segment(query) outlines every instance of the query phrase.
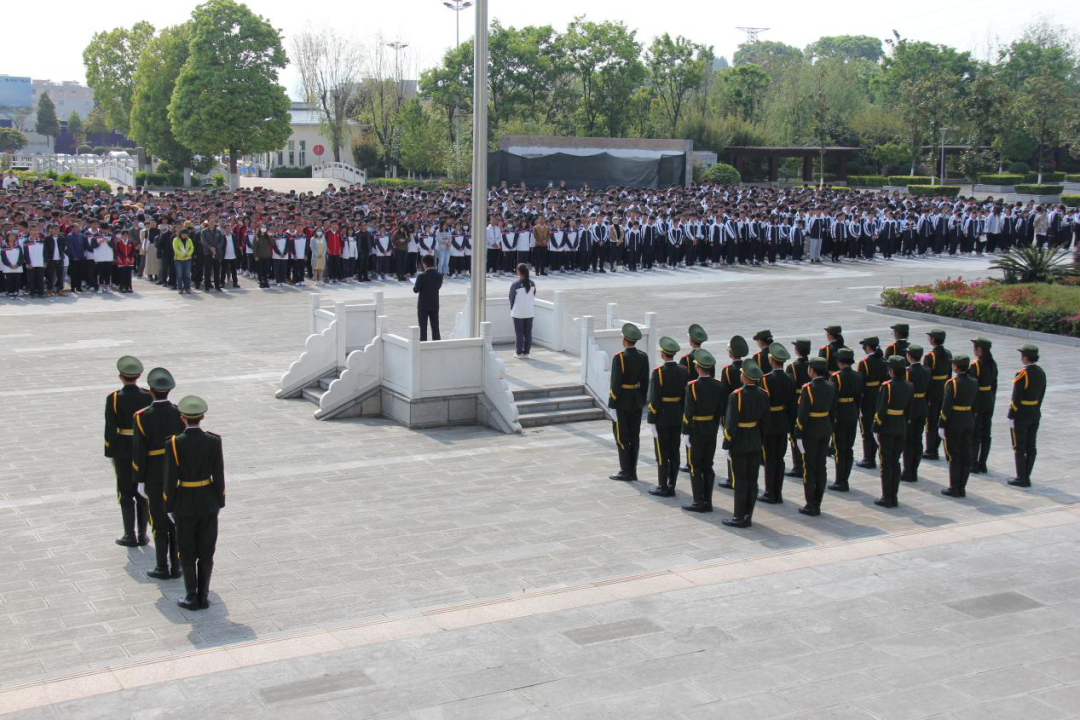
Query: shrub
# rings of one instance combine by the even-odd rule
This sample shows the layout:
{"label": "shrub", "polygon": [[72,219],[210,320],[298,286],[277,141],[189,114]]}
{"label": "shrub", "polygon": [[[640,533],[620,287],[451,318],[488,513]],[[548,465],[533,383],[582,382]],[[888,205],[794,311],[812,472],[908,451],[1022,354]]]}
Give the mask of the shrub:
{"label": "shrub", "polygon": [[739,173],[733,166],[723,163],[717,163],[705,170],[702,175],[703,181],[724,186],[732,186],[741,183],[741,177]]}
{"label": "shrub", "polygon": [[885,176],[867,175],[848,175],[847,180],[849,186],[870,187],[883,187],[889,184],[889,178]]}
{"label": "shrub", "polygon": [[277,178],[312,178],[312,170],[310,166],[298,167],[279,166],[274,168],[272,173],[272,177]]}
{"label": "shrub", "polygon": [[1009,253],[992,261],[990,266],[1002,271],[1005,283],[1045,283],[1076,274],[1076,269],[1067,250],[1056,248],[1041,248],[1030,246],[1018,246],[1011,249]]}
{"label": "shrub", "polygon": [[1080,183],[1080,174],[1066,174],[1064,180],[1067,182],[1076,183]]}
{"label": "shrub", "polygon": [[1030,167],[1027,162],[1017,161],[1008,164],[1007,169],[1009,173],[1022,175],[1030,171]]}
{"label": "shrub", "polygon": [[1060,199],[1063,204],[1070,207],[1076,207],[1080,206],[1080,195],[1062,195]]}
{"label": "shrub", "polygon": [[449,188],[464,187],[468,183],[465,181],[451,180],[444,179],[440,180],[422,181],[412,180],[404,178],[376,178],[368,181],[367,185],[371,187],[377,187],[398,189],[407,188],[416,188],[426,191],[435,191]]}
{"label": "shrub", "polygon": [[94,155],[95,154],[100,156],[105,155],[109,148],[102,146],[95,146],[92,151]]}
{"label": "shrub", "polygon": [[1018,184],[1014,186],[1015,192],[1021,194],[1044,195],[1054,195],[1061,194],[1065,188],[1061,185],[1037,184]]}
{"label": "shrub", "polygon": [[909,186],[913,184],[918,185],[929,185],[934,180],[928,176],[889,175],[888,178],[888,184],[894,186]]}
{"label": "shrub", "polygon": [[58,177],[57,181],[62,184],[70,184],[76,182],[79,178],[71,173],[65,172]]}
{"label": "shrub", "polygon": [[170,187],[178,187],[183,185],[183,178],[182,173],[175,171],[167,173],[158,172],[150,173],[143,171],[139,171],[136,175],[136,185],[141,186]]}
{"label": "shrub", "polygon": [[1015,174],[1000,173],[996,174],[983,175],[979,177],[980,184],[1012,186],[1023,182],[1023,175]]}
{"label": "shrub", "polygon": [[86,144],[82,144],[77,147],[76,152],[78,154],[91,154],[93,151],[93,147]]}
{"label": "shrub", "polygon": [[908,192],[913,195],[922,196],[934,196],[955,197],[960,193],[960,186],[935,185],[925,184],[907,185]]}
{"label": "shrub", "polygon": [[156,172],[162,174],[166,174],[172,171],[173,169],[169,162],[166,160],[162,160],[157,163]]}
{"label": "shrub", "polygon": [[217,173],[212,176],[213,182],[213,186],[217,188],[222,188],[225,184],[225,176],[221,173]]}

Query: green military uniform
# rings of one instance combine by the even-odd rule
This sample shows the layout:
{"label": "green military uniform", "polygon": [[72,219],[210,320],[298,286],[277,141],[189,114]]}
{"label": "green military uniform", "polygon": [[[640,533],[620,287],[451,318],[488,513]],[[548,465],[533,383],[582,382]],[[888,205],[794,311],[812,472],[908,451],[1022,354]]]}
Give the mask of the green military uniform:
{"label": "green military uniform", "polygon": [[695,354],[702,344],[708,340],[708,335],[700,325],[692,324],[688,330],[688,338],[690,342],[691,348],[689,352],[680,358],[679,363],[686,371],[688,375],[688,380],[696,379],[698,375],[698,369],[694,362]]}
{"label": "green military uniform", "polygon": [[796,397],[789,415],[789,425],[791,429],[789,437],[793,464],[793,468],[785,473],[787,477],[794,477],[802,479],[804,475],[802,454],[798,447],[794,433],[798,402],[798,397],[802,392],[802,388],[810,381],[809,372],[809,354],[811,350],[811,340],[804,338],[798,338],[792,343],[796,350],[796,358],[786,367],[786,371],[794,381]]}
{"label": "green military uniform", "polygon": [[142,373],[143,365],[138,359],[124,355],[116,364],[121,377],[126,381],[122,388],[108,395],[105,402],[104,421],[104,456],[113,460],[118,499],[121,509],[124,535],[116,540],[117,544],[129,547],[148,544],[146,529],[148,516],[146,499],[139,494],[132,470],[132,438],[134,430],[134,414],[151,404],[152,397],[149,392],[138,387],[135,382]]}
{"label": "green military uniform", "polygon": [[[688,380],[686,369],[671,359],[651,370],[647,399],[647,423],[651,426],[658,469],[658,487],[650,490],[651,494],[666,497],[673,496],[680,467],[680,439],[685,391]],[[670,337],[662,337],[658,346],[665,353],[672,357],[679,349],[678,343]]]}
{"label": "green military uniform", "polygon": [[683,440],[687,448],[687,459],[691,472],[693,503],[683,505],[683,509],[696,512],[711,512],[713,488],[715,477],[713,466],[718,432],[720,425],[721,383],[708,373],[715,365],[715,360],[709,351],[700,350],[696,353],[695,360],[702,372],[696,380],[688,382],[685,392],[682,429]]}
{"label": "green military uniform", "polygon": [[212,573],[218,533],[218,513],[225,505],[226,496],[221,436],[203,430],[197,425],[207,410],[206,402],[194,396],[187,396],[177,406],[189,425],[182,433],[170,437],[166,443],[166,478],[164,496],[165,510],[174,517],[186,595],[177,603],[185,610],[207,609],[210,577]]}
{"label": "green military uniform", "polygon": [[820,507],[827,483],[826,464],[829,440],[832,434],[837,404],[836,388],[826,378],[828,365],[826,359],[819,357],[811,360],[811,366],[819,375],[804,387],[800,396],[795,430],[796,438],[801,441],[804,460],[804,490],[806,503],[799,513],[815,516],[820,515]]}
{"label": "green military uniform", "polygon": [[829,372],[835,372],[838,368],[838,364],[836,356],[836,352],[844,346],[844,341],[842,335],[842,327],[839,325],[831,325],[824,328],[826,333],[833,336],[835,338],[819,349],[819,356],[827,360],[827,367]]}
{"label": "green military uniform", "polygon": [[909,429],[905,436],[905,442],[901,477],[902,481],[914,482],[918,481],[918,470],[923,451],[923,428],[927,420],[928,408],[928,390],[931,380],[930,371],[920,362],[923,352],[922,346],[908,345],[907,353],[913,361],[908,365],[905,375],[905,381],[912,385],[913,393],[908,414]]}
{"label": "green military uniform", "polygon": [[[720,407],[719,416],[722,423],[726,417],[727,401],[731,394],[742,385],[742,379],[743,359],[749,351],[747,343],[743,337],[735,334],[726,346],[732,362],[725,366],[718,377],[720,385]],[[718,485],[724,488],[733,488],[731,467],[728,463],[727,474],[727,480]]]}
{"label": "green military uniform", "polygon": [[945,383],[941,405],[939,428],[944,430],[944,448],[949,467],[950,487],[942,490],[943,494],[955,497],[965,497],[967,483],[971,468],[971,434],[974,428],[973,408],[979,392],[977,381],[968,374],[969,358],[964,355],[956,355],[952,361],[957,374]]}
{"label": "green military uniform", "polygon": [[[876,411],[874,417],[873,432],[877,434],[880,441],[880,471],[882,490],[882,496],[875,503],[883,507],[894,508],[898,506],[897,497],[901,474],[901,458],[909,423],[908,414],[914,390],[911,384],[904,379],[906,360],[899,356],[891,356],[888,360],[889,367],[897,374],[884,382],[878,395]],[[921,427],[914,430],[921,433]]]}
{"label": "green military uniform", "polygon": [[179,410],[164,396],[176,386],[170,372],[162,368],[153,368],[148,375],[148,383],[151,389],[161,394],[161,398],[155,397],[152,404],[135,414],[135,431],[133,437],[132,469],[136,483],[144,484],[144,491],[147,497],[150,522],[155,546],[156,566],[147,573],[150,577],[162,579],[181,576],[175,527],[164,508],[164,488],[166,463],[165,446],[167,439],[183,431],[184,427]]}
{"label": "green military uniform", "polygon": [[991,443],[991,430],[998,384],[998,372],[996,362],[991,353],[992,342],[988,339],[979,336],[972,341],[976,348],[981,348],[982,355],[972,359],[970,374],[979,384],[979,392],[974,409],[975,427],[972,434],[972,473],[988,473],[986,462],[989,455]]}
{"label": "green military uniform", "polygon": [[761,343],[766,343],[751,358],[753,363],[759,367],[763,374],[767,374],[772,371],[768,360],[769,352],[769,348],[773,342],[771,330],[760,330],[752,339]]}
{"label": "green military uniform", "polygon": [[1036,444],[1041,415],[1041,407],[1046,391],[1046,374],[1037,363],[1039,355],[1037,346],[1028,344],[1019,349],[1023,356],[1032,361],[1017,372],[1012,382],[1012,391],[1008,417],[1010,421],[1017,476],[1009,484],[1021,487],[1031,487],[1031,476],[1037,452]]}
{"label": "green military uniform", "polygon": [[[763,502],[770,504],[782,504],[782,491],[785,467],[784,457],[787,438],[792,427],[790,420],[795,410],[797,396],[794,378],[782,368],[772,370],[762,379],[762,387],[769,396],[769,410],[763,423],[763,431],[765,478],[765,492],[758,498]],[[790,358],[790,353],[780,343],[773,343],[769,349],[769,356],[782,364]]]}
{"label": "green military uniform", "polygon": [[[640,445],[640,428],[642,411],[647,397],[649,374],[649,363],[647,354],[630,345],[612,358],[608,407],[616,412],[613,421],[613,431],[618,447],[620,471],[610,479],[626,481],[637,481],[636,469]],[[636,343],[642,337],[639,328],[631,323],[626,323],[622,329],[623,337],[630,343]]]}
{"label": "green military uniform", "polygon": [[[750,527],[758,490],[758,476],[763,450],[761,420],[770,410],[769,395],[755,384],[745,384],[732,392],[728,400],[725,418],[723,447],[727,452],[734,493],[734,518],[723,521],[726,525],[738,527]],[[763,379],[764,374],[756,364],[749,363],[742,370],[742,376],[755,383]]]}
{"label": "green military uniform", "polygon": [[927,335],[937,343],[923,358],[923,364],[930,371],[931,381],[928,390],[928,412],[926,424],[926,441],[923,459],[937,460],[940,441],[938,430],[944,388],[951,375],[952,354],[942,346],[946,336],[945,330],[933,329]]}
{"label": "green military uniform", "polygon": [[910,345],[908,338],[910,329],[908,324],[904,323],[896,323],[889,328],[894,331],[894,335],[900,336],[886,346],[884,353],[885,358],[896,356],[906,358],[907,349]]}
{"label": "green military uniform", "polygon": [[860,404],[860,415],[859,422],[863,446],[863,457],[858,466],[871,469],[876,466],[877,444],[874,437],[873,426],[877,403],[877,397],[881,384],[888,379],[888,368],[879,346],[878,337],[867,337],[862,340],[861,345],[868,353],[858,364],[857,371],[863,379],[863,390]]}
{"label": "green military uniform", "polygon": [[833,442],[835,465],[835,479],[833,484],[829,485],[829,489],[844,492],[849,491],[849,481],[854,462],[854,453],[853,448],[860,419],[860,404],[863,394],[864,377],[850,366],[854,363],[854,352],[848,348],[842,348],[835,353],[838,364],[842,363],[846,365],[830,375],[829,381],[835,386],[837,395],[837,407],[833,427]]}

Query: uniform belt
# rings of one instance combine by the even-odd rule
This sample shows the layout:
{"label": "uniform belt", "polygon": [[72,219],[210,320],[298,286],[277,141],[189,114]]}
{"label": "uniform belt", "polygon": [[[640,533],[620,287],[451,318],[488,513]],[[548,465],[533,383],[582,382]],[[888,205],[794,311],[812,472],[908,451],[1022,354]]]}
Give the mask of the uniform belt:
{"label": "uniform belt", "polygon": [[753,428],[757,426],[757,420],[752,422],[744,422],[738,423],[738,428]]}
{"label": "uniform belt", "polygon": [[917,393],[913,394],[913,398],[918,399],[920,399],[926,397],[926,393],[924,392],[922,393]]}
{"label": "uniform belt", "polygon": [[887,414],[895,416],[903,415],[905,411],[901,409],[887,409]]}
{"label": "uniform belt", "polygon": [[148,452],[148,456],[163,456],[165,451],[163,447],[162,449],[150,450]]}
{"label": "uniform belt", "polygon": [[774,412],[780,412],[785,410],[787,408],[784,406],[772,406],[771,405],[770,410]]}
{"label": "uniform belt", "polygon": [[932,376],[932,380],[944,380],[948,379],[949,375],[945,374],[947,375],[936,375]]}
{"label": "uniform belt", "polygon": [[969,411],[971,410],[971,406],[953,406],[951,410],[959,412]]}
{"label": "uniform belt", "polygon": [[637,384],[622,384],[621,387],[623,389],[637,389],[640,387],[640,383],[635,383]]}
{"label": "uniform belt", "polygon": [[828,417],[830,413],[826,411],[824,412],[810,412],[808,417],[815,418],[821,418]]}
{"label": "uniform belt", "polygon": [[843,403],[852,403],[856,400],[855,399],[854,397],[840,397],[842,398],[838,398],[838,402]]}
{"label": "uniform belt", "polygon": [[796,394],[800,394],[802,393],[802,389],[801,387],[796,389]]}
{"label": "uniform belt", "polygon": [[663,402],[673,403],[677,402],[681,402],[684,398],[677,396],[675,397],[662,397]]}
{"label": "uniform belt", "polygon": [[693,421],[710,421],[714,420],[715,416],[713,415],[709,415],[707,416],[693,416]]}
{"label": "uniform belt", "polygon": [[875,381],[873,382],[869,382],[865,383],[865,387],[876,387],[880,385],[880,381]]}
{"label": "uniform belt", "polygon": [[992,386],[980,386],[979,389],[981,391],[990,391],[993,389]]}
{"label": "uniform belt", "polygon": [[125,435],[129,436],[133,435],[133,429],[130,428],[126,429],[119,429],[119,428],[115,431],[120,435]]}
{"label": "uniform belt", "polygon": [[1040,400],[1022,400],[1020,405],[1031,406],[1036,406],[1040,404]]}
{"label": "uniform belt", "polygon": [[205,480],[195,481],[180,481],[179,486],[183,488],[196,488],[205,487],[211,484],[210,478]]}

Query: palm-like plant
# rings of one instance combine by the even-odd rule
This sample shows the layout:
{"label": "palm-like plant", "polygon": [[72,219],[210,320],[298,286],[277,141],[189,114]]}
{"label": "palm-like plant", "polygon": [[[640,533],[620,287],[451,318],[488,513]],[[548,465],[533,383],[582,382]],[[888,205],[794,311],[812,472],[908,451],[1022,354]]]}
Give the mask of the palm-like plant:
{"label": "palm-like plant", "polygon": [[1040,248],[1032,246],[1019,246],[1011,249],[1009,253],[992,261],[991,266],[1002,271],[1004,283],[1047,283],[1064,277],[1077,275],[1077,265],[1067,250],[1056,248]]}

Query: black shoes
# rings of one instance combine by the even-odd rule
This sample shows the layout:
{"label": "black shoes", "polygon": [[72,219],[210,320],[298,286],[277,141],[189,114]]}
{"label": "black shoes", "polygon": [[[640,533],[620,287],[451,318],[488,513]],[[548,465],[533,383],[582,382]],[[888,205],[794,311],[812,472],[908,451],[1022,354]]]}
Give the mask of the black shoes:
{"label": "black shoes", "polygon": [[782,497],[773,497],[766,493],[761,493],[758,498],[758,501],[768,504],[782,504],[783,502]]}
{"label": "black shoes", "polygon": [[849,492],[849,486],[846,484],[833,483],[828,485],[828,489],[833,490],[839,492]]}
{"label": "black shoes", "polygon": [[913,482],[911,483],[917,482],[917,478],[909,477],[905,476],[901,476],[900,480],[904,482]]}
{"label": "black shoes", "polygon": [[717,482],[717,487],[727,489],[733,489],[734,485],[728,480]]}
{"label": "black shoes", "polygon": [[752,527],[752,521],[748,518],[730,517],[732,518],[726,518],[721,521],[723,525],[736,528],[748,528]]}
{"label": "black shoes", "polygon": [[143,533],[138,536],[138,546],[145,546],[149,544],[149,540],[148,536],[144,533]]}
{"label": "black shoes", "polygon": [[658,486],[648,490],[649,494],[660,497],[672,497],[675,495],[675,491],[673,488],[663,487]]}
{"label": "black shoes", "polygon": [[785,477],[800,478],[802,477],[802,473],[801,473],[793,469],[786,472],[785,473]]}
{"label": "black shoes", "polygon": [[877,467],[875,462],[871,460],[865,459],[856,463],[857,467],[868,469],[874,469]]}
{"label": "black shoes", "polygon": [[695,502],[682,505],[682,509],[689,512],[696,512],[701,513],[712,512],[713,509],[711,505],[708,505]]}
{"label": "black shoes", "polygon": [[174,577],[168,569],[163,569],[159,567],[156,567],[146,572],[146,576],[157,579],[171,579]]}
{"label": "black shoes", "polygon": [[940,491],[942,495],[950,497],[962,498],[966,497],[966,492],[963,490],[957,490],[951,487],[945,488]]}
{"label": "black shoes", "polygon": [[922,459],[927,460],[939,460],[939,455],[936,453],[923,452]]}
{"label": "black shoes", "polygon": [[620,481],[631,482],[638,480],[635,476],[629,475],[623,472],[618,472],[620,473],[608,477],[610,478],[608,479]]}
{"label": "black shoes", "polygon": [[820,515],[820,509],[812,508],[808,506],[803,507],[799,508],[798,512],[805,515],[815,517]]}
{"label": "black shoes", "polygon": [[884,499],[885,498],[879,498],[874,501],[875,505],[886,508],[893,508],[898,507],[898,503]]}
{"label": "black shoes", "polygon": [[1018,478],[1013,478],[1006,482],[1012,486],[1026,488],[1031,487],[1031,483],[1028,481],[1021,480]]}
{"label": "black shoes", "polygon": [[688,473],[688,475],[691,471],[689,467],[690,466],[684,466],[680,468],[680,472],[683,473]]}
{"label": "black shoes", "polygon": [[116,539],[115,544],[126,547],[136,547],[140,544],[133,534],[126,534]]}

